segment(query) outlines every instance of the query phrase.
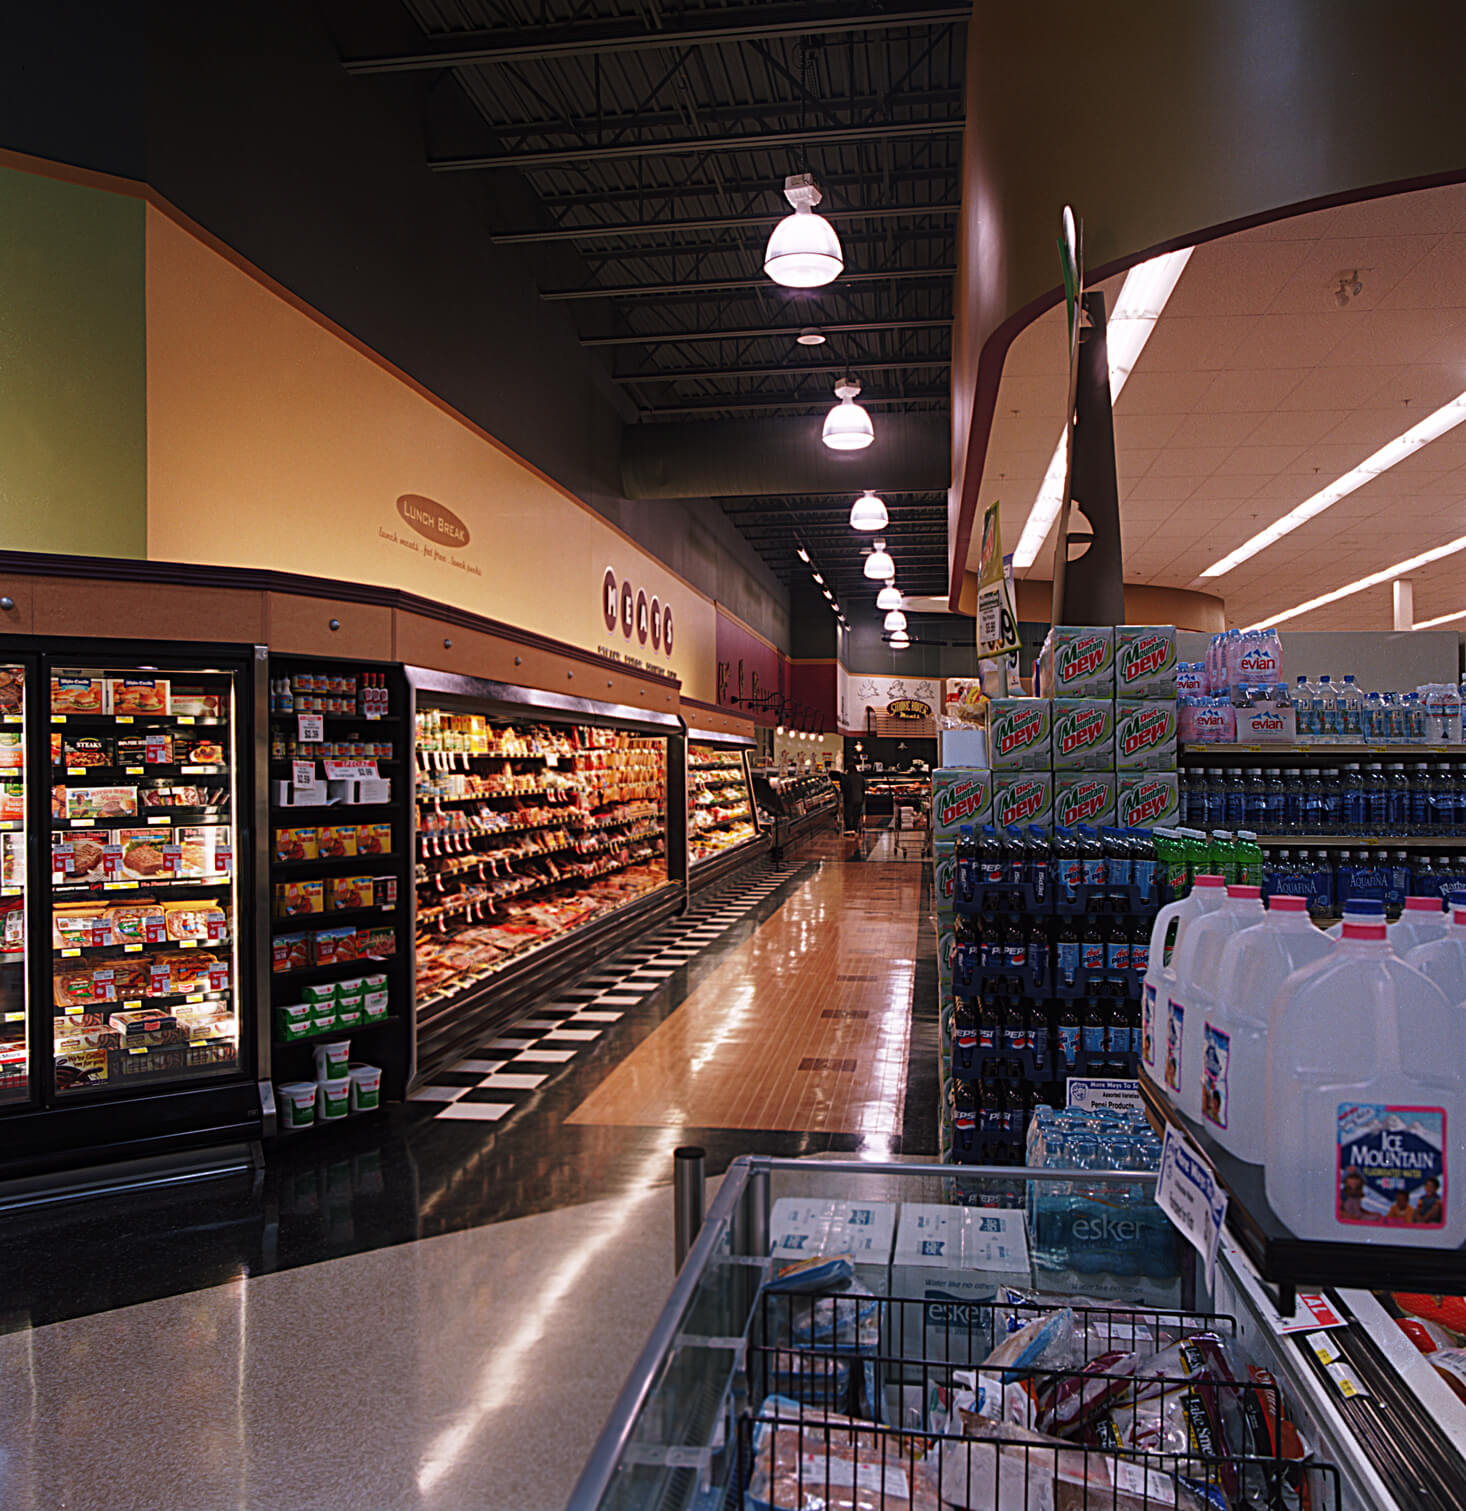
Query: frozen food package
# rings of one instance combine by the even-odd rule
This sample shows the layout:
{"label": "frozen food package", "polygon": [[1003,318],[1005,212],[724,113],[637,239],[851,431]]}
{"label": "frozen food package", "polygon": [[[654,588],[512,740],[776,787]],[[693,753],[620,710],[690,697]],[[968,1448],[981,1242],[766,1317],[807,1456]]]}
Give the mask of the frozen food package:
{"label": "frozen food package", "polygon": [[819,1292],[830,1286],[851,1281],[854,1275],[854,1255],[814,1256],[777,1267],[764,1288],[772,1292]]}
{"label": "frozen food package", "polygon": [[61,763],[70,770],[106,766],[113,763],[113,752],[110,740],[100,736],[82,735],[63,736]]}
{"label": "frozen food package", "polygon": [[138,791],[136,786],[75,786],[65,790],[65,819],[134,817],[138,811]]}
{"label": "frozen food package", "polygon": [[66,884],[99,880],[103,875],[103,859],[108,837],[105,831],[82,830],[78,831],[58,831],[53,835],[52,880]]}
{"label": "frozen food package", "polygon": [[935,1454],[927,1452],[927,1441],[882,1430],[874,1423],[807,1406],[784,1395],[766,1398],[752,1432],[753,1465],[745,1501],[748,1511],[942,1511],[937,1488]]}
{"label": "frozen food package", "polygon": [[51,707],[53,716],[64,716],[72,714],[99,714],[103,713],[104,681],[101,677],[62,674],[53,675],[51,681]]}
{"label": "frozen food package", "polygon": [[167,715],[170,711],[170,691],[168,678],[138,674],[108,678],[108,695],[110,699],[110,711],[115,715]]}
{"label": "frozen food package", "polygon": [[[1286,1412],[1275,1378],[1260,1366],[1248,1366],[1248,1386],[1240,1392],[1240,1451],[1245,1457],[1240,1466],[1242,1483],[1248,1506],[1264,1511],[1310,1511],[1312,1503],[1308,1478],[1302,1463],[1308,1453],[1293,1421]],[[1295,1462],[1277,1466],[1247,1461],[1255,1459],[1281,1459]]]}
{"label": "frozen food package", "polygon": [[149,828],[145,829],[120,829],[115,837],[122,850],[121,866],[123,876],[129,880],[149,881],[166,878],[169,874],[166,863],[165,849],[171,836],[166,828]]}
{"label": "frozen food package", "polygon": [[1075,1313],[1069,1308],[1060,1308],[1030,1320],[1002,1340],[982,1363],[984,1371],[1002,1370],[1004,1385],[1017,1380],[1025,1370],[1058,1370],[1076,1368],[1082,1361],[1076,1345]]}
{"label": "frozen food package", "polygon": [[1466,1349],[1455,1348],[1439,1350],[1429,1356],[1430,1362],[1453,1392],[1466,1403]]}

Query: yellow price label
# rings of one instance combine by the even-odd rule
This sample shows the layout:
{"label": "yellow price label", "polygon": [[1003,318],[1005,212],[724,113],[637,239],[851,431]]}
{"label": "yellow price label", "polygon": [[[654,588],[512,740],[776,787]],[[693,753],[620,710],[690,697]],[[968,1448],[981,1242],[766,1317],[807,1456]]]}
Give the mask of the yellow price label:
{"label": "yellow price label", "polygon": [[120,715],[122,716],[116,716],[115,722],[118,724],[132,725],[135,721],[133,716]]}
{"label": "yellow price label", "polygon": [[67,775],[72,776],[85,776],[87,773],[87,768],[81,767],[67,767]]}
{"label": "yellow price label", "polygon": [[55,724],[65,724],[67,721],[67,716],[63,715],[52,715],[52,722]]}
{"label": "yellow price label", "polygon": [[127,774],[140,776],[145,774],[145,768],[140,766],[129,766],[125,768]]}
{"label": "yellow price label", "polygon": [[177,722],[182,725],[194,725],[197,717],[189,715],[178,715]]}
{"label": "yellow price label", "polygon": [[135,1047],[129,1046],[127,1052],[132,1055],[142,1055],[148,1052],[146,1046]]}
{"label": "yellow price label", "polygon": [[208,1047],[209,1040],[194,1040],[190,1042],[190,1048],[203,1048]]}
{"label": "yellow price label", "polygon": [[104,890],[125,890],[130,888],[132,884],[125,881],[117,881],[106,881],[102,884]]}
{"label": "yellow price label", "polygon": [[136,1011],[141,1010],[142,1004],[141,999],[124,1000],[123,1006],[124,1010],[131,1011]]}
{"label": "yellow price label", "polygon": [[150,826],[168,826],[171,820],[166,816],[155,816],[149,816],[147,821]]}
{"label": "yellow price label", "polygon": [[77,1016],[82,1015],[85,1010],[82,1006],[67,1006],[64,1010],[67,1016]]}
{"label": "yellow price label", "polygon": [[142,943],[126,943],[123,947],[125,953],[137,953],[142,951],[143,947]]}
{"label": "yellow price label", "polygon": [[22,1011],[20,1012],[10,1012],[5,1015],[4,1021],[8,1023],[24,1021],[26,1014]]}
{"label": "yellow price label", "polygon": [[90,818],[79,818],[71,821],[74,826],[79,827],[95,827],[95,820]]}
{"label": "yellow price label", "polygon": [[60,953],[63,958],[79,958],[82,952],[80,948],[76,947],[69,947],[61,949]]}
{"label": "yellow price label", "polygon": [[179,949],[192,949],[198,947],[198,940],[187,940],[179,941]]}
{"label": "yellow price label", "polygon": [[205,999],[204,994],[200,993],[186,995],[185,1002],[191,1004],[203,1002]]}

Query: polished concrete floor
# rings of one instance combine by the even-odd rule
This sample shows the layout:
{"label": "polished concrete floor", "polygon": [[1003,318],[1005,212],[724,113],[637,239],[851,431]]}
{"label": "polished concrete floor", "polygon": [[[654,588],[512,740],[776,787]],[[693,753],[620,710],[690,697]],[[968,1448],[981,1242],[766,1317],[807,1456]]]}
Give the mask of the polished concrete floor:
{"label": "polished concrete floor", "polygon": [[882,839],[866,857],[831,835],[803,849],[767,887],[739,877],[706,903],[685,936],[608,964],[609,980],[639,976],[646,991],[594,1020],[592,1037],[550,1041],[605,983],[592,981],[523,1033],[531,1044],[565,1043],[572,1053],[506,1072],[495,1057],[447,1082],[488,1097],[508,1110],[492,1119],[441,1116],[445,1102],[420,1101],[272,1149],[263,1174],[181,1190],[97,1201],[0,1220],[0,1506],[7,1511],[346,1511],[486,1511],[561,1507],[672,1281],[670,1172],[675,1146],[701,1143],[716,1174],[738,1153],[933,1153],[935,1146],[935,1024],[912,1005],[935,1001],[923,866]]}

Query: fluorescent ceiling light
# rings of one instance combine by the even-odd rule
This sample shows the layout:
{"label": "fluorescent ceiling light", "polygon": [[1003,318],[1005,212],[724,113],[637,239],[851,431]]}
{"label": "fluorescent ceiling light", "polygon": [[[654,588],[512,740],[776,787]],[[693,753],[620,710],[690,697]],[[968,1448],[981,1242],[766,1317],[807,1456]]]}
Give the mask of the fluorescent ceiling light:
{"label": "fluorescent ceiling light", "polygon": [[[1106,335],[1111,402],[1114,406],[1194,249],[1187,247],[1141,263],[1130,270],[1107,322]],[[1063,501],[1065,466],[1066,422],[1014,552],[1014,569],[1026,569],[1033,564],[1060,513]]]}
{"label": "fluorescent ceiling light", "polygon": [[1466,608],[1452,613],[1427,620],[1411,625],[1414,630],[1433,628],[1459,619],[1466,618]]}
{"label": "fluorescent ceiling light", "polygon": [[1310,520],[1430,442],[1466,421],[1466,392],[1436,410],[1320,491],[1298,505],[1201,573],[1202,579],[1223,575]]}
{"label": "fluorescent ceiling light", "polygon": [[1319,608],[1392,580],[1418,568],[1466,550],[1466,536],[1460,536],[1444,545],[1432,549],[1282,612],[1267,616],[1244,628],[1259,629],[1277,625]]}

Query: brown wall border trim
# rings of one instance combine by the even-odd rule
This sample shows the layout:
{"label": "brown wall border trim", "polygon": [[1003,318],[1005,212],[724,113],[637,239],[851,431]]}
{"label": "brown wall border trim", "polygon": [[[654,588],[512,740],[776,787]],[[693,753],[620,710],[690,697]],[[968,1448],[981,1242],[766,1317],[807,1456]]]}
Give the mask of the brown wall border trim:
{"label": "brown wall border trim", "polygon": [[[957,612],[977,508],[977,502],[1004,359],[1018,332],[1063,299],[1063,288],[1058,285],[1013,313],[990,334],[979,352],[966,455],[962,462],[962,486],[949,566],[949,611]],[[1084,269],[1085,287],[1092,287],[1155,256],[1305,214],[1385,197],[1466,182],[1465,168],[1393,181],[1298,201],[1176,236],[1100,266]]]}
{"label": "brown wall border trim", "polygon": [[0,574],[106,580],[213,589],[251,590],[337,599],[341,602],[372,605],[428,617],[661,687],[680,691],[682,680],[642,670],[552,638],[399,589],[252,568],[210,567],[183,563],[143,561],[129,558],[101,558],[0,550]]}

